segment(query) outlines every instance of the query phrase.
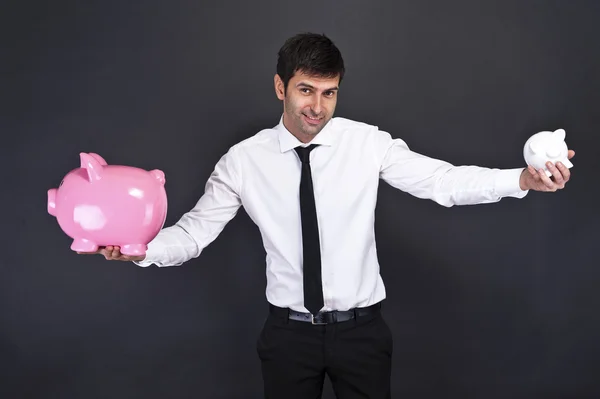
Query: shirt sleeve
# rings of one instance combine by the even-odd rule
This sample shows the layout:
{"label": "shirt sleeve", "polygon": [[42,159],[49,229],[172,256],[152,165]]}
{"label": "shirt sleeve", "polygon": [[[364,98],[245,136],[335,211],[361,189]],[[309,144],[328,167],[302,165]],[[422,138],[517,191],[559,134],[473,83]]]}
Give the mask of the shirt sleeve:
{"label": "shirt sleeve", "polygon": [[521,190],[519,183],[521,173],[525,168],[505,169],[495,169],[476,166],[455,166],[448,162],[433,158],[411,151],[406,143],[400,139],[393,139],[389,133],[377,130],[376,135],[376,145],[380,167],[380,178],[392,186],[408,193],[418,198],[430,199],[443,206],[448,207],[456,205],[468,205],[498,202],[505,197],[522,198],[526,196],[528,191]]}
{"label": "shirt sleeve", "polygon": [[145,267],[153,264],[160,267],[169,266],[179,266],[191,259],[199,256],[203,249],[216,239],[226,225],[237,213],[242,204],[240,199],[241,185],[241,169],[233,147],[220,159],[205,186],[205,192],[193,208],[182,216],[179,221],[172,226],[162,229],[159,233],[148,245],[145,260],[133,262],[138,266]]}

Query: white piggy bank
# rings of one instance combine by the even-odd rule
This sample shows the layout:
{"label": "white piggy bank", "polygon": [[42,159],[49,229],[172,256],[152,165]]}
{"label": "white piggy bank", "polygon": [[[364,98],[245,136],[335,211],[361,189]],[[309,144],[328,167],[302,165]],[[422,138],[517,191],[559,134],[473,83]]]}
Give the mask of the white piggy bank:
{"label": "white piggy bank", "polygon": [[525,144],[523,152],[524,157],[527,164],[533,166],[536,170],[543,169],[548,177],[552,175],[548,170],[545,163],[549,161],[554,164],[559,161],[568,168],[572,168],[573,164],[568,160],[568,148],[565,141],[566,134],[564,129],[559,129],[553,132],[547,131],[540,132],[530,137]]}

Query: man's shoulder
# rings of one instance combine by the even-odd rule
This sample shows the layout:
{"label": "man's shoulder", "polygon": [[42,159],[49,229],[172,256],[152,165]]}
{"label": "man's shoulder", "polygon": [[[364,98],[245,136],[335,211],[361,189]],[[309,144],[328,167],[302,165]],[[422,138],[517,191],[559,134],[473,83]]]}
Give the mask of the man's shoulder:
{"label": "man's shoulder", "polygon": [[363,144],[374,141],[379,141],[385,133],[381,131],[377,125],[365,122],[342,117],[333,118],[333,124],[335,131],[339,133],[344,139]]}
{"label": "man's shoulder", "polygon": [[333,125],[335,125],[336,129],[342,130],[353,131],[363,131],[367,132],[370,131],[377,130],[378,126],[364,122],[351,119],[343,117],[333,117],[332,119]]}
{"label": "man's shoulder", "polygon": [[336,131],[341,133],[344,138],[353,142],[358,145],[366,146],[371,145],[375,146],[377,148],[388,148],[393,139],[391,135],[386,131],[380,129],[378,125],[373,124],[341,117],[333,118]]}
{"label": "man's shoulder", "polygon": [[266,128],[260,130],[254,134],[240,141],[232,146],[231,150],[235,151],[242,150],[250,150],[254,148],[267,146],[272,145],[276,143],[277,137],[277,131],[273,128]]}

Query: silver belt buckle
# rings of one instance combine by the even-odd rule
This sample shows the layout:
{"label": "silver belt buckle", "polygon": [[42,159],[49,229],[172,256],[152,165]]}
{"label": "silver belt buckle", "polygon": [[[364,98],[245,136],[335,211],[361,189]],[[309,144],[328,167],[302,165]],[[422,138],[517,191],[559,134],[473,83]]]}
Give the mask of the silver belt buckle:
{"label": "silver belt buckle", "polygon": [[311,313],[311,323],[314,325],[325,325],[328,323],[319,322],[315,322],[314,317],[313,313],[312,315]]}

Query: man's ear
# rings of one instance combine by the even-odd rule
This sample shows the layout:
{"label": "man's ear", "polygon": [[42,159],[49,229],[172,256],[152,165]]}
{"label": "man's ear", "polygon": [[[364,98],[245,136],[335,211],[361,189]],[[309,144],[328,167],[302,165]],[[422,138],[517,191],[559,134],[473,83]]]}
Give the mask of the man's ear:
{"label": "man's ear", "polygon": [[282,80],[278,74],[275,74],[274,79],[274,85],[276,94],[279,100],[284,100],[285,96],[285,88],[284,84]]}

